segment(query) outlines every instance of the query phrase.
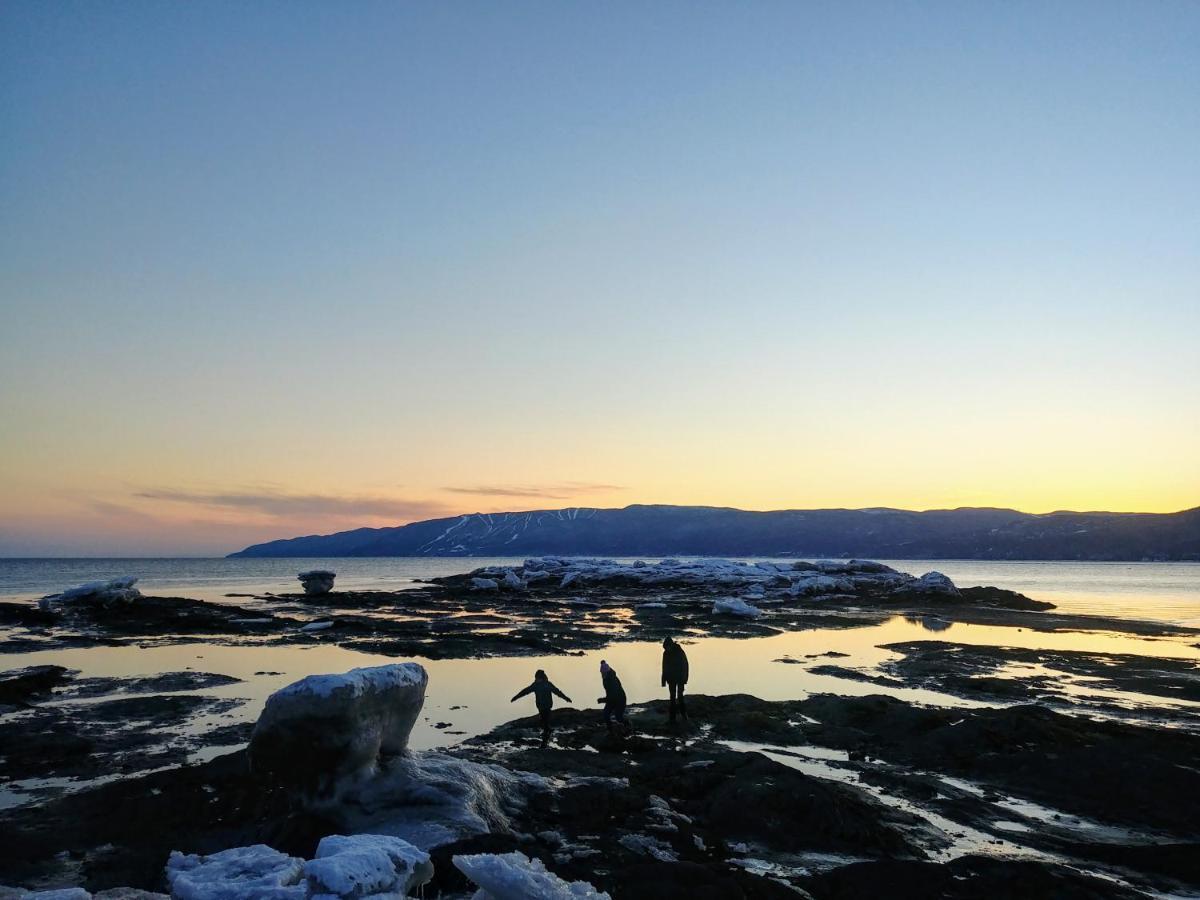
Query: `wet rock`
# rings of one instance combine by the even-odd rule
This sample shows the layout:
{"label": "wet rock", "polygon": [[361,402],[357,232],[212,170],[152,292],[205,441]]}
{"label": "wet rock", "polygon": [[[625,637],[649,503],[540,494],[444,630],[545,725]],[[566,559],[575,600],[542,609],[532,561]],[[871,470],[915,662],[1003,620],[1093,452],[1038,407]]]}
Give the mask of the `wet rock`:
{"label": "wet rock", "polygon": [[41,665],[0,672],[0,705],[26,705],[49,694],[53,689],[69,680],[69,671],[66,667],[54,665]]}
{"label": "wet rock", "polygon": [[810,740],[842,749],[866,748],[871,756],[928,770],[961,776],[1046,806],[1109,823],[1156,829],[1191,838],[1197,830],[1193,809],[1176,798],[1200,795],[1200,773],[1190,762],[1200,754],[1200,734],[1071,716],[1032,705],[967,710],[921,708],[887,696],[845,697],[819,695],[793,705],[790,709],[817,721],[800,727],[798,741]]}
{"label": "wet rock", "polygon": [[681,798],[680,809],[713,827],[723,839],[758,843],[782,851],[814,850],[879,855],[923,855],[895,825],[915,823],[880,805],[860,792],[835,782],[818,779],[756,753],[730,753],[716,757],[713,765],[684,771],[669,787]]}
{"label": "wet rock", "polygon": [[290,620],[234,606],[184,598],[171,598],[143,596],[135,602],[115,604],[110,606],[99,604],[74,604],[67,607],[58,629],[70,627],[74,622],[89,627],[98,627],[108,634],[138,636],[200,634],[241,635],[268,632],[294,624]]}
{"label": "wet rock", "polygon": [[606,881],[615,896],[624,900],[806,900],[806,894],[793,887],[765,878],[755,876],[727,864],[689,862],[665,862],[655,861],[624,866],[613,872]]}
{"label": "wet rock", "polygon": [[114,693],[152,693],[190,691],[231,685],[241,683],[241,679],[226,674],[184,671],[178,671],[149,676],[139,676],[130,678],[102,677],[79,678],[72,681],[67,689],[62,692],[64,696],[77,697],[99,696]]}
{"label": "wet rock", "polygon": [[297,577],[301,583],[305,596],[319,596],[327,594],[333,590],[336,573],[332,571],[317,569],[299,573]]}
{"label": "wet rock", "polygon": [[1107,880],[1085,875],[1072,868],[1038,861],[1004,860],[979,856],[964,856],[945,864],[893,860],[850,864],[804,880],[801,885],[817,900],[877,900],[884,884],[888,900],[926,900],[932,896],[942,900],[1029,900],[1033,898],[1054,898],[1058,900],[1134,900],[1145,895]]}
{"label": "wet rock", "polygon": [[31,603],[0,602],[0,625],[13,625],[29,627],[42,627],[57,624],[60,620],[56,614]]}
{"label": "wet rock", "polygon": [[1047,610],[1055,608],[1053,603],[1035,600],[1017,592],[990,586],[959,588],[961,598],[971,603],[1005,609],[1018,610],[1030,610],[1034,611]]}
{"label": "wet rock", "polygon": [[131,696],[98,703],[73,703],[37,708],[0,718],[0,778],[18,780],[42,778],[83,779],[121,774],[185,762],[192,747],[200,745],[199,737],[183,737],[172,732],[197,716],[225,713],[242,704],[241,700],[183,694],[164,696]]}
{"label": "wet rock", "polygon": [[1091,687],[1200,702],[1200,677],[1195,663],[1189,660],[1122,654],[977,645],[935,641],[911,641],[884,645],[883,649],[903,654],[903,659],[882,664],[885,670],[909,680],[911,686],[934,684],[941,689],[969,696],[986,693],[999,696],[1032,698],[1036,692],[1061,690],[1061,685],[1044,676],[1024,676],[1018,679],[989,677],[1010,667],[1015,663],[1041,667],[1063,675],[1081,677]]}

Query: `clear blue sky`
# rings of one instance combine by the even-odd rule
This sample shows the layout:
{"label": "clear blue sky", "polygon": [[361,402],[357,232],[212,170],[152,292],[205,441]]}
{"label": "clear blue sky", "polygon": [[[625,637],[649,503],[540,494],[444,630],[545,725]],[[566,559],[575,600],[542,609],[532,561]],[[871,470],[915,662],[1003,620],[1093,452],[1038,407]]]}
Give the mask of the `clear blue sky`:
{"label": "clear blue sky", "polygon": [[766,507],[995,505],[1167,510],[1200,504],[1200,3],[788,3],[4,3],[0,15],[0,553],[219,552],[255,539],[480,509],[666,501]]}

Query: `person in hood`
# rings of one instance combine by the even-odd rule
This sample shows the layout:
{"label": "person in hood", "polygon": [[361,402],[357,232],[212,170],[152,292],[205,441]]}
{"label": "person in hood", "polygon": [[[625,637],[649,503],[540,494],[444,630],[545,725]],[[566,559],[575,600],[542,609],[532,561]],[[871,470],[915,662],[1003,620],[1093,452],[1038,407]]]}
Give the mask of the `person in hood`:
{"label": "person in hood", "polygon": [[531,693],[535,695],[535,703],[542,726],[542,744],[548,743],[551,727],[551,712],[553,705],[553,694],[570,703],[571,699],[555,686],[548,678],[544,670],[540,669],[535,672],[534,681],[511,698],[510,702],[514,702],[522,697]]}
{"label": "person in hood", "polygon": [[628,724],[625,714],[627,700],[625,692],[616,671],[602,659],[600,668],[605,695],[597,700],[604,705],[604,718],[609,735],[616,731],[615,725],[619,724],[624,731],[628,731]]}
{"label": "person in hood", "polygon": [[668,687],[670,700],[669,714],[670,722],[675,723],[678,714],[684,721],[688,719],[684,696],[689,673],[689,665],[687,656],[683,648],[670,637],[666,637],[663,642],[662,671],[662,685]]}

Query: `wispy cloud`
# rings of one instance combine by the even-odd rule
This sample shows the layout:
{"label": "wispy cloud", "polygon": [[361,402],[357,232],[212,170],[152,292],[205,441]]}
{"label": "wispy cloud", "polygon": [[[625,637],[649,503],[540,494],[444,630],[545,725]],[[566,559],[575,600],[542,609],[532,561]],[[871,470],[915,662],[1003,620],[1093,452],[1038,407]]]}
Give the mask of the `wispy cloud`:
{"label": "wispy cloud", "polygon": [[624,490],[624,486],[597,483],[579,482],[565,482],[556,484],[540,485],[496,485],[446,486],[441,489],[452,493],[485,496],[529,498],[552,499],[569,499],[581,494]]}
{"label": "wispy cloud", "polygon": [[280,518],[289,518],[318,516],[329,517],[377,517],[408,521],[445,515],[448,511],[444,504],[434,501],[379,496],[308,494],[294,494],[273,490],[254,489],[204,492],[165,488],[140,490],[134,495],[142,499],[218,508],[250,511]]}

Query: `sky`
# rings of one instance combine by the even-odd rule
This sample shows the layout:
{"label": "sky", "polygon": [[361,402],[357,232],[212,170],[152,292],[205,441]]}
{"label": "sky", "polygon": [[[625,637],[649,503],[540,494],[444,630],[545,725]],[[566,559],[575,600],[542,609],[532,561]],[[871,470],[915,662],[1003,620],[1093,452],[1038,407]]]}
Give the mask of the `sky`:
{"label": "sky", "polygon": [[1192,2],[423,3],[82,3],[12,0],[0,5],[0,556],[225,554],[255,541],[479,511],[664,503],[773,508],[1006,506],[1038,513],[1060,509],[1171,511],[1200,505],[1200,5]]}

